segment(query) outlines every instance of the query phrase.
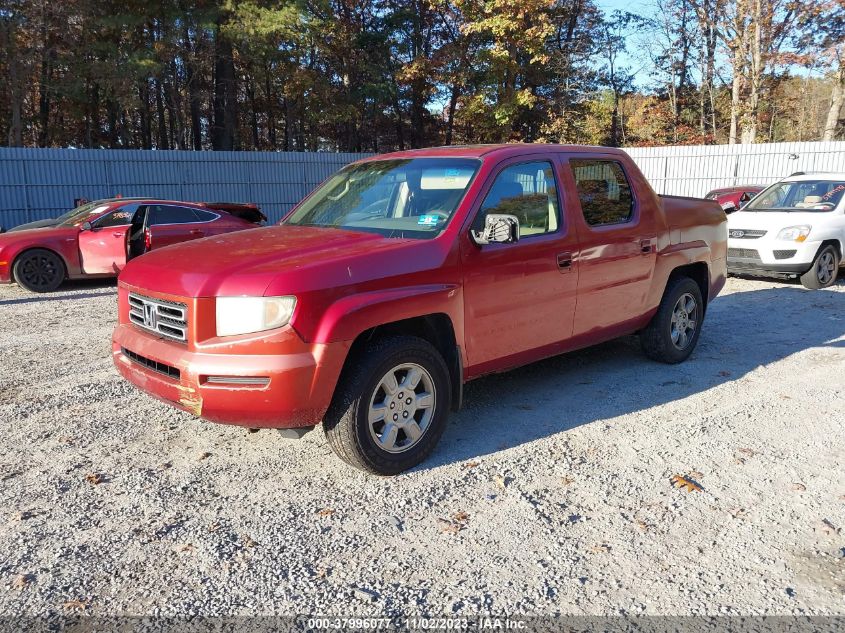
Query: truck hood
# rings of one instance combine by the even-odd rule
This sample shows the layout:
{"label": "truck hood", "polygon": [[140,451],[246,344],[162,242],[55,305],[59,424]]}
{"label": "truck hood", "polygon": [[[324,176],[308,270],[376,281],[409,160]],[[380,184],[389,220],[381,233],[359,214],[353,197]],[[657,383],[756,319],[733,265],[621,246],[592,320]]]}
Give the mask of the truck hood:
{"label": "truck hood", "polygon": [[241,231],[187,242],[152,251],[128,263],[119,277],[126,284],[177,296],[191,297],[238,296],[262,296],[268,294],[294,293],[362,281],[376,268],[384,274],[385,262],[403,259],[382,257],[386,251],[413,247],[429,240],[389,239],[376,234],[329,228],[289,226],[273,226]]}
{"label": "truck hood", "polygon": [[831,212],[810,212],[794,211],[790,212],[770,211],[753,212],[749,211],[739,211],[728,215],[728,229],[751,229],[764,230],[775,233],[786,227],[819,224],[826,221],[831,216]]}

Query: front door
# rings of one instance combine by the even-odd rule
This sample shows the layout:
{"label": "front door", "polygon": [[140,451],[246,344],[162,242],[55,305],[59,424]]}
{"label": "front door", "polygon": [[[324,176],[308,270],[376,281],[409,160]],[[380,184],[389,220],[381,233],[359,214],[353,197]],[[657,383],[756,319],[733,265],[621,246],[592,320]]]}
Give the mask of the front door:
{"label": "front door", "polygon": [[127,248],[128,236],[133,210],[126,208],[119,208],[108,213],[96,220],[90,230],[81,230],[78,239],[82,268],[84,274],[116,274],[125,266],[127,259]]}
{"label": "front door", "polygon": [[657,237],[653,209],[644,209],[645,202],[637,200],[632,188],[630,178],[619,161],[612,157],[603,158],[569,155],[568,170],[563,171],[570,184],[567,188],[573,194],[570,206],[581,208],[571,215],[578,226],[580,245],[577,261],[579,269],[578,300],[573,335],[608,335],[619,329],[623,329],[644,314],[656,260]]}
{"label": "front door", "polygon": [[577,280],[573,257],[577,244],[575,232],[561,212],[556,156],[542,155],[513,159],[504,163],[495,171],[482,196],[472,223],[474,231],[483,227],[487,213],[502,213],[516,215],[520,224],[520,239],[515,243],[476,245],[465,230],[461,238],[461,251],[464,281],[465,313],[465,339],[468,374],[473,375],[521,363],[530,359],[519,356],[569,338],[572,332]]}

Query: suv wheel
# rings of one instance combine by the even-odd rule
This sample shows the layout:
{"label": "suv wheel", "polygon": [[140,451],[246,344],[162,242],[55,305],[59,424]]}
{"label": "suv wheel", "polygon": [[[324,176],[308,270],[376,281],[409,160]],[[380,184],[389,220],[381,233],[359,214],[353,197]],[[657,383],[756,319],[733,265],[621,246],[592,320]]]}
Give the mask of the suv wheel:
{"label": "suv wheel", "polygon": [[802,285],[809,289],[820,289],[825,288],[833,284],[836,280],[840,261],[837,251],[832,245],[828,245],[820,250],[814,261],[810,270],[803,274],[800,278]]}
{"label": "suv wheel", "polygon": [[445,428],[451,397],[451,386],[447,366],[438,351],[425,340],[409,336],[391,336],[376,340],[345,370],[324,421],[324,429],[329,443],[338,456],[352,466],[381,475],[395,475],[418,464],[431,453]]}
{"label": "suv wheel", "polygon": [[695,348],[700,334],[704,313],[704,304],[699,286],[695,281],[687,277],[678,277],[669,283],[656,313],[649,324],[640,334],[641,345],[646,355],[654,360],[672,364],[678,363],[687,359]]}
{"label": "suv wheel", "polygon": [[16,282],[24,288],[32,292],[44,293],[56,290],[64,280],[65,276],[64,264],[60,257],[51,251],[44,249],[32,249],[26,251],[17,258],[13,267],[13,275]]}

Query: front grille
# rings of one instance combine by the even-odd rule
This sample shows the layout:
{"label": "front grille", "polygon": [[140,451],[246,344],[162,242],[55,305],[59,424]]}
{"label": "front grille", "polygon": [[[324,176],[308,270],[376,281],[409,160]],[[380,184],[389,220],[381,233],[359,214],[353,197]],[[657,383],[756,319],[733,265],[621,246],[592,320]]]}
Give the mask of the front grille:
{"label": "front grille", "polygon": [[728,248],[728,258],[747,259],[760,260],[759,254],[757,250],[750,249],[734,248]]}
{"label": "front grille", "polygon": [[773,253],[774,257],[779,260],[788,259],[794,256],[797,252],[797,250],[774,250]]}
{"label": "front grille", "polygon": [[768,232],[764,230],[731,229],[729,231],[729,237],[735,239],[756,239],[762,237]]}
{"label": "front grille", "polygon": [[121,348],[122,353],[128,358],[134,362],[156,372],[177,380],[180,379],[181,374],[179,369],[163,363],[155,361],[140,355],[125,348]]}
{"label": "front grille", "polygon": [[183,342],[187,340],[187,306],[181,303],[162,300],[129,293],[129,318],[133,324],[167,338]]}

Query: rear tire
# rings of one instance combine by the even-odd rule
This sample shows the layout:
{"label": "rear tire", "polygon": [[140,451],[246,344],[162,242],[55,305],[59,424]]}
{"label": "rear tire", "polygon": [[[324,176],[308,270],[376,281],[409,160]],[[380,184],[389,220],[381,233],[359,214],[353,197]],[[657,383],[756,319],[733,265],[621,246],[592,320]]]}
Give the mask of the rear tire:
{"label": "rear tire", "polygon": [[451,383],[447,366],[439,352],[425,340],[410,336],[390,336],[375,341],[345,368],[323,424],[328,442],[338,456],[353,467],[380,475],[396,475],[420,463],[432,452],[446,427],[451,398]]}
{"label": "rear tire", "polygon": [[640,334],[641,345],[644,352],[651,359],[670,364],[680,363],[688,358],[696,346],[700,334],[704,313],[704,304],[699,286],[695,281],[687,277],[679,277],[670,281],[665,291],[657,312],[648,325]]}
{"label": "rear tire", "polygon": [[31,249],[18,256],[13,267],[13,276],[18,285],[32,292],[42,293],[51,292],[57,289],[65,279],[66,271],[62,259],[52,251],[45,249]]}
{"label": "rear tire", "polygon": [[830,286],[836,282],[840,260],[837,250],[834,246],[828,245],[820,250],[813,262],[812,267],[805,273],[801,275],[800,280],[803,286],[809,289],[822,289]]}

